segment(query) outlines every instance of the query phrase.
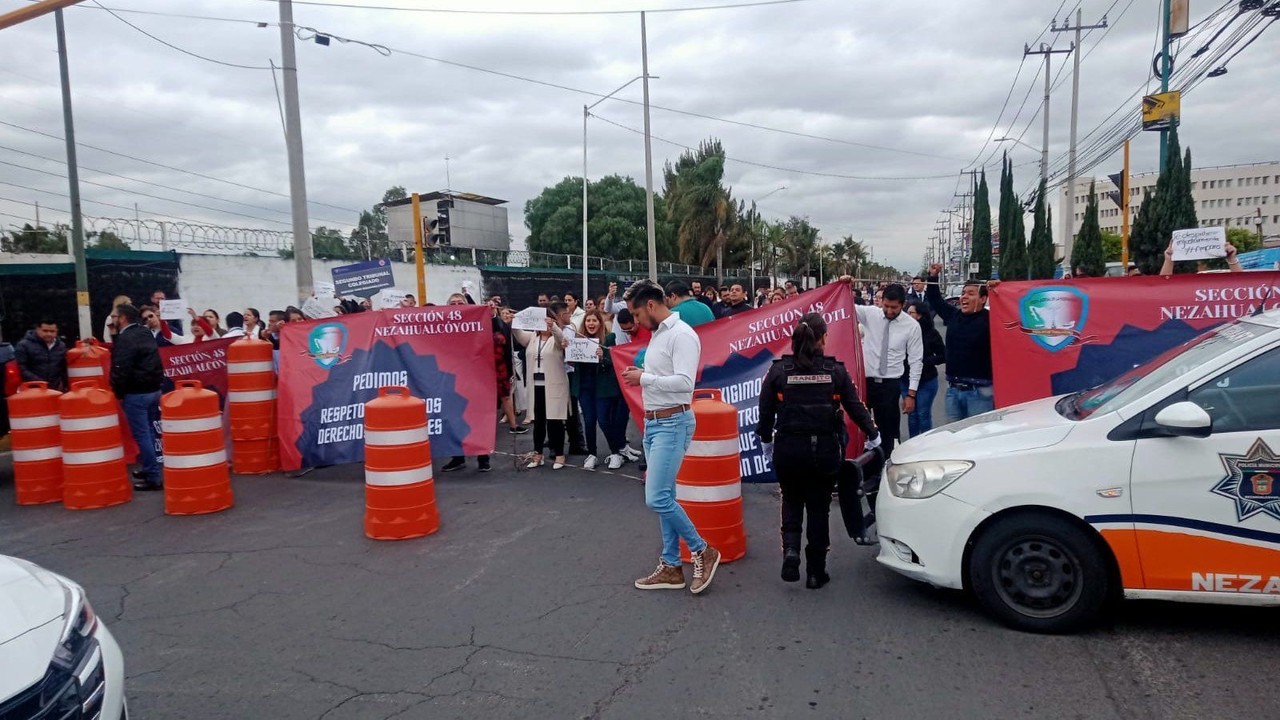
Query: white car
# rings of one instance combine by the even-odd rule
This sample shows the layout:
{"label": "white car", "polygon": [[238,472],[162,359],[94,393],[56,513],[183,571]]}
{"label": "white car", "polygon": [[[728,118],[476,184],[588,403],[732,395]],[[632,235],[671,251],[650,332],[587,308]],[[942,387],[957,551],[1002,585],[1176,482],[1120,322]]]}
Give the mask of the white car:
{"label": "white car", "polygon": [[880,546],[878,561],[895,571],[936,586],[970,590],[987,610],[1011,627],[1038,632],[1067,632],[1091,623],[1112,597],[1139,598],[1240,605],[1280,605],[1280,309],[1221,326],[1095,389],[1009,407],[936,429],[898,446],[883,478],[876,509]]}
{"label": "white car", "polygon": [[124,694],[123,658],[120,648],[104,624],[96,616],[80,585],[24,560],[0,555],[0,718],[82,718],[86,720],[116,720],[127,717]]}

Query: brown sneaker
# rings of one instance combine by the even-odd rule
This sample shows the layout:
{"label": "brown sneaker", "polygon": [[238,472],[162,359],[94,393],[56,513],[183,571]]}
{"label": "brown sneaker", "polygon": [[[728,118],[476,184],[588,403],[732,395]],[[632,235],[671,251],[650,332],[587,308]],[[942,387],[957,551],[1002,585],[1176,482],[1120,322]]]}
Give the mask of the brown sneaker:
{"label": "brown sneaker", "polygon": [[709,545],[702,551],[691,555],[693,570],[693,577],[690,587],[692,594],[699,594],[710,585],[721,558],[719,551]]}
{"label": "brown sneaker", "polygon": [[646,590],[673,589],[683,589],[686,585],[682,566],[669,566],[660,562],[655,571],[645,578],[637,579],[634,584],[637,589]]}

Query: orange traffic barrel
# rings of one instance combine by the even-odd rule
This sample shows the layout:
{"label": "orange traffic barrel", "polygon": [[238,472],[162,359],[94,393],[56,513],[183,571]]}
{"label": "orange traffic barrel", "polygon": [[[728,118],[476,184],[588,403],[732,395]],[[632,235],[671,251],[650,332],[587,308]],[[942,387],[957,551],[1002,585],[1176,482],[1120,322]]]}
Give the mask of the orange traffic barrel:
{"label": "orange traffic barrel", "polygon": [[276,379],[271,342],[245,337],[229,345],[227,352],[228,389],[227,396],[228,417],[232,442],[232,466],[237,474],[263,474],[273,472],[280,468],[278,448],[276,438]]}
{"label": "orange traffic barrel", "polygon": [[73,382],[72,390],[62,395],[59,401],[63,472],[63,505],[69,509],[93,509],[129,502],[133,492],[124,458],[118,405],[114,394],[88,381]]}
{"label": "orange traffic barrel", "polygon": [[48,388],[47,382],[35,381],[21,384],[16,394],[8,398],[16,503],[20,505],[32,505],[61,501],[63,480],[61,436],[59,426],[59,399],[63,393]]}
{"label": "orange traffic barrel", "polygon": [[435,497],[425,401],[411,396],[408,387],[394,386],[380,388],[378,397],[365,403],[364,420],[366,507],[364,522],[365,535],[374,539],[388,540],[420,537],[436,532],[439,526]]}
{"label": "orange traffic barrel", "polygon": [[162,397],[160,403],[163,448],[165,512],[172,515],[187,515],[217,512],[231,507],[235,503],[230,482],[218,393],[204,389],[199,380],[179,380],[175,389]]}
{"label": "orange traffic barrel", "polygon": [[[743,519],[738,421],[738,413],[734,406],[724,402],[719,390],[696,390],[692,406],[696,423],[693,439],[676,476],[676,500],[684,509],[701,536],[719,551],[726,562],[742,558],[746,553],[746,537]],[[690,559],[688,546],[681,542],[682,557],[686,562]]]}
{"label": "orange traffic barrel", "polygon": [[93,338],[78,340],[75,346],[67,351],[66,358],[68,381],[73,384],[79,381],[92,381],[98,388],[108,389],[108,379],[110,364],[110,351]]}

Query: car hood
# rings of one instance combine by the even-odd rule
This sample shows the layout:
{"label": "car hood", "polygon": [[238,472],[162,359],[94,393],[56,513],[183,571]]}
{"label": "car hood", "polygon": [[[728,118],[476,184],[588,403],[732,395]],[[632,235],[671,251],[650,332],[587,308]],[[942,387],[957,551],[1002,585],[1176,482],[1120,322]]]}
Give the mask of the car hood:
{"label": "car hood", "polygon": [[0,555],[0,702],[39,680],[45,673],[61,634],[64,608],[64,589],[52,573],[24,561]]}
{"label": "car hood", "polygon": [[1074,424],[1060,415],[1054,408],[1057,398],[1046,398],[998,410],[939,427],[929,432],[911,439],[894,450],[893,459],[895,463],[948,459],[970,459],[976,456],[985,456],[1024,451],[1052,446],[1066,439]]}

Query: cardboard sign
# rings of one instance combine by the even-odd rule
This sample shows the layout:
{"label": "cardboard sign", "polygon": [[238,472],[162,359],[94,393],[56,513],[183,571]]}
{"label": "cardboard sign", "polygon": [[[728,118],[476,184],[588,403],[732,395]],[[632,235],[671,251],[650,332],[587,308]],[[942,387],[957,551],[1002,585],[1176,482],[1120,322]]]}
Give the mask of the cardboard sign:
{"label": "cardboard sign", "polygon": [[313,319],[333,317],[339,314],[333,309],[337,303],[336,299],[330,296],[325,298],[319,298],[313,297],[306,300],[301,308],[305,316],[309,319]]}
{"label": "cardboard sign", "polygon": [[161,319],[166,320],[182,320],[188,317],[187,302],[183,299],[172,299],[170,300],[161,300],[159,309]]}
{"label": "cardboard sign", "polygon": [[1179,261],[1200,260],[1226,257],[1226,238],[1225,229],[1221,227],[1208,227],[1172,231],[1173,258],[1175,262]]}
{"label": "cardboard sign", "polygon": [[599,341],[593,339],[583,338],[575,338],[570,341],[568,346],[565,350],[565,358],[566,362],[598,363],[599,359],[596,354],[599,347]]}
{"label": "cardboard sign", "polygon": [[512,328],[518,330],[523,330],[537,332],[547,330],[547,309],[539,306],[534,306],[521,311],[514,316],[512,324]]}

